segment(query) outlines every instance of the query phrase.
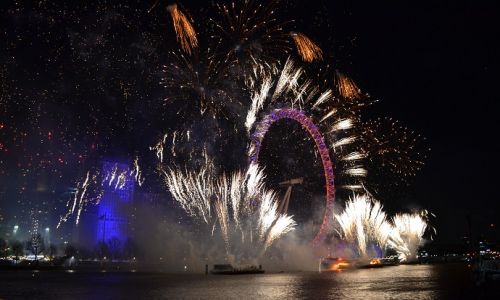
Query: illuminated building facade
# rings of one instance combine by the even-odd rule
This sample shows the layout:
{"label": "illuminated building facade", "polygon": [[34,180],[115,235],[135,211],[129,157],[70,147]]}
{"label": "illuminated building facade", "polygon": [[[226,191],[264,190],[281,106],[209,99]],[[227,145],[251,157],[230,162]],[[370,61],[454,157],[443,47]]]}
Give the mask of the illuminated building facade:
{"label": "illuminated building facade", "polygon": [[103,188],[103,194],[100,202],[97,208],[97,217],[98,217],[96,234],[95,238],[96,242],[106,242],[111,239],[116,238],[124,243],[130,235],[130,222],[129,218],[130,212],[133,202],[134,184],[134,180],[130,174],[130,170],[128,164],[119,163],[108,161],[104,161],[102,171],[104,175]]}

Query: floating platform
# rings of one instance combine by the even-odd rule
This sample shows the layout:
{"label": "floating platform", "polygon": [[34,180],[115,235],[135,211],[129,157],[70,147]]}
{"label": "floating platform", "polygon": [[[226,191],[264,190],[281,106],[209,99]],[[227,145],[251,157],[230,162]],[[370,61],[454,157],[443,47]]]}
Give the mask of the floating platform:
{"label": "floating platform", "polygon": [[394,266],[399,265],[399,260],[392,258],[374,258],[370,260],[348,260],[344,258],[332,257],[327,257],[320,260],[319,271],[322,272],[337,272],[342,270],[349,269],[379,268],[387,266]]}
{"label": "floating platform", "polygon": [[253,266],[249,266],[240,268],[236,268],[234,267],[230,264],[216,264],[210,272],[211,274],[216,275],[235,275],[256,274],[261,274],[265,273],[265,269],[264,271],[259,265],[259,267]]}

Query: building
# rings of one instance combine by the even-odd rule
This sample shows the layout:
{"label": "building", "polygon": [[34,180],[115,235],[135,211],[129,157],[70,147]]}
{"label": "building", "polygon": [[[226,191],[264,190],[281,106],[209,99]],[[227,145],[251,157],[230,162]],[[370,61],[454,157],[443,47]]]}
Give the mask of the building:
{"label": "building", "polygon": [[89,205],[82,216],[81,221],[75,228],[73,235],[74,242],[89,249],[93,249],[100,243],[109,243],[110,240],[117,240],[123,245],[130,238],[132,223],[131,216],[133,215],[134,191],[135,183],[131,171],[129,163],[121,161],[108,159],[102,162],[101,176],[102,176],[100,200],[98,200],[97,205]]}

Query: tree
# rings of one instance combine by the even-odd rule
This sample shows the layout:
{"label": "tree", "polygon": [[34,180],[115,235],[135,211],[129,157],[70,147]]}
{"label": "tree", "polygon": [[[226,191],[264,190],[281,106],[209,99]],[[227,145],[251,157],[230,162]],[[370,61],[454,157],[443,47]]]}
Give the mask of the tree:
{"label": "tree", "polygon": [[98,257],[102,260],[108,256],[109,256],[109,250],[107,244],[103,242],[99,242],[97,245],[96,249],[96,253]]}
{"label": "tree", "polygon": [[109,240],[108,239],[108,243],[109,251],[112,257],[112,259],[116,259],[120,258],[121,254],[121,242],[118,238],[114,237]]}
{"label": "tree", "polygon": [[66,257],[73,257],[77,256],[78,252],[77,248],[70,244],[67,244],[64,251]]}
{"label": "tree", "polygon": [[57,255],[57,248],[54,244],[50,244],[49,248],[48,246],[48,250],[47,252],[48,256],[52,259]]}
{"label": "tree", "polygon": [[14,256],[15,254],[15,260],[19,260],[19,256],[23,255],[23,245],[22,243],[18,241],[14,241],[12,244],[12,251]]}
{"label": "tree", "polygon": [[5,240],[1,238],[0,239],[0,258],[5,258],[7,255],[7,244],[6,240]]}
{"label": "tree", "polygon": [[36,256],[45,251],[44,246],[43,240],[40,234],[39,233],[35,235],[34,234],[30,241],[28,241],[26,249]]}
{"label": "tree", "polygon": [[93,255],[93,252],[88,249],[84,247],[79,247],[78,251],[78,255],[80,259],[91,259]]}
{"label": "tree", "polygon": [[124,258],[130,260],[137,256],[138,248],[138,247],[134,240],[130,239],[127,239],[124,245],[123,250]]}

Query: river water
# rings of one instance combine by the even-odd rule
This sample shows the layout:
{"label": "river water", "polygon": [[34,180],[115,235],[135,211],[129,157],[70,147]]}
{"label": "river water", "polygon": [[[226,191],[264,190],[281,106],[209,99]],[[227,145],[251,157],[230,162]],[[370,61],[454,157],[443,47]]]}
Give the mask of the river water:
{"label": "river water", "polygon": [[16,271],[0,271],[0,299],[241,299],[408,299],[500,299],[500,282],[476,287],[472,279],[470,268],[462,264],[445,264],[441,265],[405,265],[373,269],[348,270],[337,273],[327,273],[305,272],[250,275],[215,276],[211,275],[116,272]]}

